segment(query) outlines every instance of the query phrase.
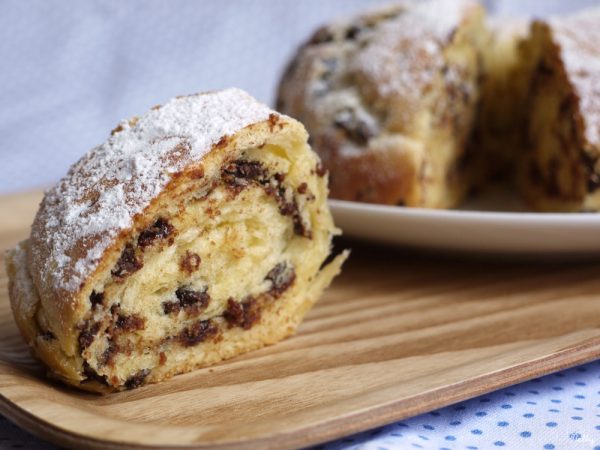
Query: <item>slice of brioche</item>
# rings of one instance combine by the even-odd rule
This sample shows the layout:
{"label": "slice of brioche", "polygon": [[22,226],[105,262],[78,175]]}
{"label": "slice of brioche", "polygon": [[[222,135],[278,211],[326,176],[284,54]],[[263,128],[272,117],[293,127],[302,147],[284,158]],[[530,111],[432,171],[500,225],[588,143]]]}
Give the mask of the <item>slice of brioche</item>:
{"label": "slice of brioche", "polygon": [[303,317],[338,272],[345,255],[322,267],[330,252],[331,238],[337,233],[327,206],[327,179],[316,155],[308,147],[306,130],[297,121],[274,112],[241,91],[234,89],[178,98],[118,126],[108,141],[86,154],[55,187],[47,191],[34,222],[30,238],[8,253],[7,263],[13,312],[20,330],[36,356],[50,369],[52,375],[80,388],[100,392],[127,389],[154,382],[276,342],[293,333]]}

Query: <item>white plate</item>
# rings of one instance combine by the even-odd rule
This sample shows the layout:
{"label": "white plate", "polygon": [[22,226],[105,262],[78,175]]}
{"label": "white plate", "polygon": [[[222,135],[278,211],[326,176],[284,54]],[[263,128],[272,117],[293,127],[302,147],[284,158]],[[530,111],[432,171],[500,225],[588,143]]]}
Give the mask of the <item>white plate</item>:
{"label": "white plate", "polygon": [[390,244],[434,250],[457,251],[473,253],[512,256],[547,257],[551,256],[565,258],[600,257],[600,213],[552,213],[506,212],[462,210],[438,210],[379,205],[333,200],[329,201],[337,226],[343,230],[345,236]]}

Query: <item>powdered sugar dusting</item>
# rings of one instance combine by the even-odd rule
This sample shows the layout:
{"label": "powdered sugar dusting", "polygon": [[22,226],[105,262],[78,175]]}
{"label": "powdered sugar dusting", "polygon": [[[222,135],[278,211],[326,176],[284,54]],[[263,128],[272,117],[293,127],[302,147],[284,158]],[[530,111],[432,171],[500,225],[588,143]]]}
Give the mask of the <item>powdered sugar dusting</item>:
{"label": "powdered sugar dusting", "polygon": [[452,33],[475,3],[468,0],[427,0],[411,3],[409,7],[394,19],[383,23],[377,33],[364,49],[358,54],[354,64],[355,70],[368,74],[372,79],[376,80],[380,96],[395,95],[410,98],[420,95],[420,87],[430,84],[435,76],[442,68],[444,64],[443,49]]}
{"label": "powdered sugar dusting", "polygon": [[172,176],[194,162],[198,162],[223,136],[232,135],[250,124],[265,120],[274,112],[239,89],[228,90],[173,99],[160,108],[151,110],[134,123],[124,122],[119,125],[122,130],[111,136],[107,142],[93,149],[72,167],[66,177],[47,192],[33,226],[32,237],[33,261],[44,283],[49,283],[53,289],[74,292],[78,290],[85,279],[95,270],[102,255],[120,232],[131,228],[134,215],[142,212],[169,182]]}
{"label": "powdered sugar dusting", "polygon": [[585,10],[567,18],[558,18],[551,21],[554,38],[560,47],[563,60],[570,79],[580,99],[581,112],[586,125],[585,130],[587,140],[594,145],[600,145],[600,52],[599,48],[600,42],[600,8]]}

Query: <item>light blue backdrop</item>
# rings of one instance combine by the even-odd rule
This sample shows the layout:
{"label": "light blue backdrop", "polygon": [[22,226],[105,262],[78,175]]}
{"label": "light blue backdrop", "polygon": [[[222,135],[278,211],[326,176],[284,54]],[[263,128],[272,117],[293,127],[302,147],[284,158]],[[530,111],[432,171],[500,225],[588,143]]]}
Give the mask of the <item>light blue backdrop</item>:
{"label": "light blue backdrop", "polygon": [[[69,0],[2,0],[0,4],[0,193],[42,186],[55,182],[80,155],[106,138],[109,131],[122,119],[141,112],[176,95],[234,86],[245,89],[261,100],[270,103],[282,68],[295,49],[318,24],[388,0],[126,0],[83,1]],[[489,1],[502,13],[525,11],[555,12],[597,2],[586,0]]]}

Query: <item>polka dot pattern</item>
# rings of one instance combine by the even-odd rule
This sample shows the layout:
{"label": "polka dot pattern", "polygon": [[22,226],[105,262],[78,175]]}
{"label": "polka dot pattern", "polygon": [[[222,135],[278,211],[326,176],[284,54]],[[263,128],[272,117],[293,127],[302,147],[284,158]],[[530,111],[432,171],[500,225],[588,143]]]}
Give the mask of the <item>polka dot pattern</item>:
{"label": "polka dot pattern", "polygon": [[490,449],[517,450],[600,450],[600,360],[586,365],[553,374],[416,417],[366,433],[360,434],[324,445],[322,450],[401,450],[413,448],[428,450],[486,450]]}

